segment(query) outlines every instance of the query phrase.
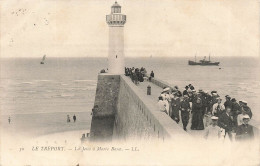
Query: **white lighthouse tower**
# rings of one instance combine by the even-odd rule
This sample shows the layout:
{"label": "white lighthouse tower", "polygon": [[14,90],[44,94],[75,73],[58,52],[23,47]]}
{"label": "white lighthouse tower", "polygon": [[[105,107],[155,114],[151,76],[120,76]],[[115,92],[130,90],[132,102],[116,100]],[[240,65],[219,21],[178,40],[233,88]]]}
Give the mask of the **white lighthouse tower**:
{"label": "white lighthouse tower", "polygon": [[109,27],[109,44],[108,63],[108,73],[115,74],[124,74],[125,70],[124,71],[125,66],[124,57],[124,25],[126,22],[126,15],[122,14],[121,13],[121,6],[116,2],[112,5],[111,10],[111,14],[107,15],[106,16],[106,21]]}

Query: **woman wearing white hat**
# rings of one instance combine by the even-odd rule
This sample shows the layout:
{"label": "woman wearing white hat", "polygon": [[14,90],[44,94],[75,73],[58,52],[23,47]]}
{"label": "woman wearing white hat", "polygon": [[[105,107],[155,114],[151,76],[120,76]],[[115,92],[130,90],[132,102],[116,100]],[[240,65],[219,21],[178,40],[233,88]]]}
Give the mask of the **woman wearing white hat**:
{"label": "woman wearing white hat", "polygon": [[169,87],[165,88],[164,88],[161,94],[162,97],[164,102],[166,103],[166,109],[168,116],[169,114],[169,107],[170,97],[169,93],[170,89]]}

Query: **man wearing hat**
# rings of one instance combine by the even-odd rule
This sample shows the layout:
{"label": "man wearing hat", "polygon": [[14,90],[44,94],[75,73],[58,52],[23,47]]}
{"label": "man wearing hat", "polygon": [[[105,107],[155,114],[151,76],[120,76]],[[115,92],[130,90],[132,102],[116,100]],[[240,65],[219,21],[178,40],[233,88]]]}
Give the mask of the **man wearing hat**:
{"label": "man wearing hat", "polygon": [[182,94],[178,87],[179,86],[175,86],[176,92],[177,90],[177,95],[178,97],[182,97]]}
{"label": "man wearing hat", "polygon": [[185,90],[183,91],[183,95],[188,95],[188,91],[189,87],[187,86],[185,86]]}
{"label": "man wearing hat", "polygon": [[244,109],[247,115],[249,115],[250,119],[252,118],[252,112],[249,106],[247,106],[247,102],[246,101],[242,101],[241,107],[243,107],[240,109]]}
{"label": "man wearing hat", "polygon": [[205,92],[201,89],[200,88],[198,93],[203,93]]}
{"label": "man wearing hat", "polygon": [[189,120],[190,105],[189,101],[189,97],[186,95],[183,96],[183,101],[182,101],[180,106],[181,114],[182,121],[183,125],[183,129],[186,131],[187,131],[186,127],[187,127]]}
{"label": "man wearing hat", "polygon": [[206,113],[205,111],[206,115],[209,111],[211,114],[211,109],[213,105],[212,102],[212,96],[208,93],[210,92],[205,92],[205,100],[206,108],[205,109]]}
{"label": "man wearing hat", "polygon": [[173,120],[177,122],[175,123],[179,123],[180,119],[179,115],[180,105],[181,104],[180,99],[177,95],[177,93],[173,93],[173,98],[171,100],[171,115],[170,115]]}
{"label": "man wearing hat", "polygon": [[194,86],[192,84],[190,87],[191,90],[195,90]]}
{"label": "man wearing hat", "polygon": [[210,92],[212,93],[210,94],[216,93],[218,92],[214,90]]}
{"label": "man wearing hat", "polygon": [[204,138],[210,140],[216,140],[222,138],[223,138],[224,134],[225,134],[225,130],[224,129],[219,127],[218,124],[218,117],[214,116],[211,117],[212,121],[212,124],[207,127],[206,127],[204,135]]}
{"label": "man wearing hat", "polygon": [[217,98],[217,103],[214,104],[212,108],[212,115],[219,117],[224,111],[225,110],[225,106],[221,103],[222,101],[222,99],[221,98]]}
{"label": "man wearing hat", "polygon": [[218,124],[220,127],[225,129],[225,137],[228,134],[229,137],[232,142],[232,133],[231,133],[233,129],[234,125],[232,116],[231,115],[231,108],[227,107],[225,110],[225,112],[220,115],[219,118]]}
{"label": "man wearing hat", "polygon": [[189,95],[190,102],[192,102],[192,103],[196,102],[197,94],[195,89],[193,89],[191,93],[187,94]]}
{"label": "man wearing hat", "polygon": [[225,96],[226,101],[224,102],[224,106],[227,107],[233,108],[232,107],[231,97],[228,95]]}
{"label": "man wearing hat", "polygon": [[208,107],[207,94],[201,89],[199,89],[199,93],[198,93],[197,97],[201,98],[202,102],[202,108],[203,112],[202,110],[202,116],[204,116],[207,112],[208,108],[206,107]]}
{"label": "man wearing hat", "polygon": [[240,107],[244,106],[243,105],[243,104],[242,100],[238,100],[240,101],[238,102]]}
{"label": "man wearing hat", "polygon": [[241,111],[242,113],[237,116],[237,126],[239,126],[243,124],[243,119],[245,115],[247,115],[245,110],[244,110],[242,106]]}
{"label": "man wearing hat", "polygon": [[239,126],[238,127],[236,133],[236,137],[235,137],[237,141],[241,141],[252,140],[254,137],[253,127],[250,125],[248,123],[250,119],[250,118],[247,114],[243,116],[243,124]]}
{"label": "man wearing hat", "polygon": [[233,118],[235,123],[234,123],[236,127],[238,126],[237,122],[237,118],[238,116],[241,112],[241,108],[239,104],[237,103],[235,98],[233,98],[231,99],[232,105],[231,109],[232,107],[231,113],[232,111]]}
{"label": "man wearing hat", "polygon": [[212,93],[213,92],[217,92],[215,91],[213,91],[211,92],[212,95],[212,103],[213,105],[218,102],[218,98],[220,98],[220,96],[216,93]]}
{"label": "man wearing hat", "polygon": [[[188,89],[187,93],[188,91],[188,95],[187,95],[189,99],[190,102],[193,101],[193,95],[192,90]],[[184,95],[183,94],[183,96],[184,96]]]}

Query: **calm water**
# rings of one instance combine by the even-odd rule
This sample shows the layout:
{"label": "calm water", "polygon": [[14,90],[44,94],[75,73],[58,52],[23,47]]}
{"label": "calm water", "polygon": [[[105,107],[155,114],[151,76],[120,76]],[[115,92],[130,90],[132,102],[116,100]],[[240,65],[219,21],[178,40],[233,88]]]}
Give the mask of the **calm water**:
{"label": "calm water", "polygon": [[[94,102],[97,78],[98,72],[103,68],[107,68],[107,62],[106,58],[47,58],[44,65],[39,65],[40,59],[30,58],[11,58],[9,59],[1,59],[1,84],[0,82],[1,115],[32,114],[43,113],[90,112]],[[186,84],[192,83],[196,89],[200,88],[207,91],[216,90],[223,98],[227,94],[238,99],[242,99],[247,101],[253,112],[253,118],[260,122],[259,113],[260,106],[259,101],[260,92],[259,59],[249,58],[216,58],[211,60],[221,61],[220,66],[191,66],[187,65],[188,58],[127,58],[125,64],[129,67],[145,67],[149,73],[153,69],[156,77],[168,82],[173,85],[178,85],[182,90]]]}

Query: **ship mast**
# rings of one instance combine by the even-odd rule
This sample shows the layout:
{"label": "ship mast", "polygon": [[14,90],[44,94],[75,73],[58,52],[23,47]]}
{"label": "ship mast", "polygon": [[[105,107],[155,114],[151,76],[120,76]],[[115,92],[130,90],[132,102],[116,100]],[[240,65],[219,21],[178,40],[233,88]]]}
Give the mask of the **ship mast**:
{"label": "ship mast", "polygon": [[209,62],[210,60],[210,53],[209,55]]}

